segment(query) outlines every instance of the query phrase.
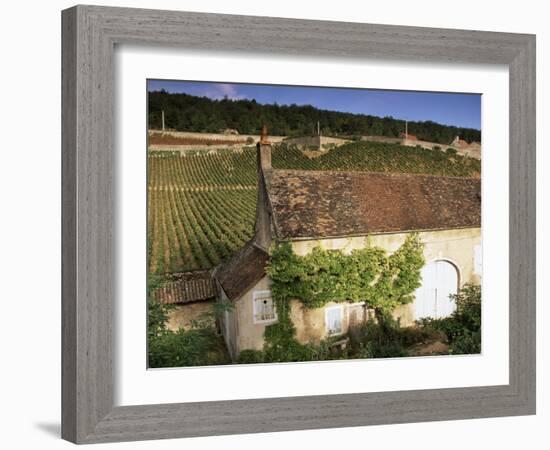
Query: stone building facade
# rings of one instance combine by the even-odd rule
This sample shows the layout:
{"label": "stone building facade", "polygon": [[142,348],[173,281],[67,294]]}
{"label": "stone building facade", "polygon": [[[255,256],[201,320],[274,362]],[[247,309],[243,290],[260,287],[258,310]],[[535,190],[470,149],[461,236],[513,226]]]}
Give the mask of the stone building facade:
{"label": "stone building facade", "polygon": [[[232,358],[247,349],[263,349],[265,327],[277,321],[277,313],[270,291],[271,282],[265,271],[269,259],[268,252],[272,242],[290,241],[295,254],[305,255],[314,248],[337,249],[347,252],[370,245],[382,248],[390,253],[398,249],[412,231],[418,233],[424,245],[425,266],[422,271],[422,286],[415,292],[415,302],[397,308],[393,315],[404,326],[414,325],[415,320],[424,317],[444,317],[452,313],[455,307],[449,297],[466,283],[481,283],[481,188],[479,179],[404,174],[328,171],[276,170],[271,167],[271,145],[266,142],[258,144],[257,159],[259,188],[255,235],[251,242],[213,273],[217,298],[231,301],[234,307],[219,323]],[[306,309],[299,300],[292,300],[290,316],[296,329],[296,339],[302,343],[317,343],[330,336],[344,335],[352,326],[368,320],[372,312],[365,303],[330,303],[318,309]]]}

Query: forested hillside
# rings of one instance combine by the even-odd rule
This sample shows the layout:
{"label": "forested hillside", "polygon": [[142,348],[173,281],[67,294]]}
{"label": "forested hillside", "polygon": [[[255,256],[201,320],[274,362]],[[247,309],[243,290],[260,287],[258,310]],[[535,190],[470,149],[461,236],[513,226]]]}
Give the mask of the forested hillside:
{"label": "forested hillside", "polygon": [[[404,130],[404,121],[388,117],[380,117],[323,110],[311,106],[285,105],[262,105],[253,100],[216,100],[184,94],[173,94],[162,90],[148,93],[148,120],[150,129],[161,129],[161,110],[165,115],[165,127],[180,131],[216,133],[227,128],[236,129],[241,134],[259,134],[262,124],[267,123],[269,134],[286,136],[307,135],[314,133],[318,122],[324,135],[339,136],[373,135],[377,136],[398,137]],[[423,140],[445,144],[449,144],[457,135],[468,142],[481,141],[481,131],[473,129],[442,125],[429,121],[424,122],[408,122],[408,132]]]}

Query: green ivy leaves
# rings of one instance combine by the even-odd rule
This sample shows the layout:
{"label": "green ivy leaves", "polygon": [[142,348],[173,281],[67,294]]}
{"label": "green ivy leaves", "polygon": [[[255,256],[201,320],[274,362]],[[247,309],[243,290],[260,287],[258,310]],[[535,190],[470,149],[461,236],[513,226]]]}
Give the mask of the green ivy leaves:
{"label": "green ivy leaves", "polygon": [[372,308],[385,311],[392,311],[396,306],[412,302],[414,290],[420,286],[420,271],[425,262],[423,255],[423,245],[417,233],[409,235],[398,250],[389,255],[383,249],[371,246],[354,250],[348,255],[339,250],[327,250],[317,247],[305,256],[299,256],[294,253],[290,243],[281,243],[272,248],[270,264],[267,271],[272,281],[272,293],[278,304],[291,299],[299,299],[307,308],[319,308],[330,302],[355,302],[364,301]]}
{"label": "green ivy leaves", "polygon": [[263,352],[256,352],[265,362],[288,361],[304,361],[318,358],[315,348],[310,345],[302,345],[294,339],[295,328],[290,317],[290,299],[300,300],[307,308],[319,308],[330,302],[355,302],[364,301],[372,308],[376,309],[378,317],[388,316],[395,307],[412,301],[414,290],[420,286],[421,269],[425,263],[423,252],[423,245],[417,233],[408,236],[399,249],[389,256],[384,249],[370,246],[345,254],[339,250],[327,250],[317,247],[305,256],[299,256],[294,253],[290,242],[281,243],[272,248],[270,262],[266,270],[272,281],[271,292],[277,308],[278,322],[266,327],[264,335],[265,341]]}

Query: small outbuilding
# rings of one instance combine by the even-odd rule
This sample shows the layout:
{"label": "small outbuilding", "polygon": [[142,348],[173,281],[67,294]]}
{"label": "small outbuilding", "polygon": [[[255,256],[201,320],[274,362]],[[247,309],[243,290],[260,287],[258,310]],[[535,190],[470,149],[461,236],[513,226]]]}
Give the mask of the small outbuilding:
{"label": "small outbuilding", "polygon": [[216,298],[216,291],[211,272],[207,270],[187,272],[171,275],[169,280],[163,286],[156,289],[153,294],[156,300],[162,304],[171,306],[168,312],[167,328],[176,332],[179,328],[189,329],[193,324],[193,322],[202,320],[212,313],[212,307]]}

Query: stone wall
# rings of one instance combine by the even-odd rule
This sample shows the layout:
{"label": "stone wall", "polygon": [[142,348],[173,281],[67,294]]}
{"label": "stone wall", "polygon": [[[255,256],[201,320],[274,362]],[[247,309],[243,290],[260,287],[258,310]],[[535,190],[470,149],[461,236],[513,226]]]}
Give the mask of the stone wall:
{"label": "stone wall", "polygon": [[444,151],[448,148],[451,148],[457,151],[458,154],[478,159],[481,159],[481,148],[480,144],[473,143],[465,147],[452,145],[448,145],[437,143],[425,141],[417,140],[407,140],[403,139],[399,143],[404,146],[414,147],[418,146],[422,147],[426,149],[433,150],[438,147],[441,149],[438,151]]}
{"label": "stone wall", "polygon": [[175,305],[174,309],[170,310],[168,314],[167,327],[169,330],[176,331],[180,328],[189,329],[192,321],[200,320],[204,315],[212,312],[213,301],[204,301],[202,302],[198,302],[186,304]]}
{"label": "stone wall", "polygon": [[[437,260],[447,260],[457,267],[460,287],[467,283],[481,283],[480,274],[475,273],[474,246],[481,244],[481,228],[467,228],[462,229],[420,232],[420,237],[424,244],[424,256],[427,263]],[[230,318],[230,327],[235,331],[235,354],[246,349],[262,350],[264,342],[265,324],[254,324],[253,315],[253,291],[270,290],[271,280],[266,276],[235,302],[235,309]],[[298,241],[292,243],[294,251],[300,255],[305,255],[317,246],[327,249],[339,249],[347,253],[370,245],[380,247],[391,253],[397,250],[404,242],[409,233],[395,233],[333,239],[325,239]],[[311,309],[305,308],[299,300],[292,300],[291,305],[291,318],[296,329],[296,339],[302,343],[317,343],[328,337],[325,322],[325,309],[337,304],[330,303],[321,308]],[[373,311],[367,308],[361,303],[352,304],[340,303],[344,309],[343,314],[342,332],[346,333],[350,326],[356,325],[373,316]],[[401,326],[410,326],[414,324],[415,314],[414,303],[395,308],[394,318],[400,321]]]}
{"label": "stone wall", "polygon": [[321,150],[327,150],[333,146],[339,146],[351,141],[347,140],[333,137],[325,136],[304,136],[302,137],[298,137],[288,138],[283,141],[290,145],[295,145],[304,150],[310,150],[314,149]]}
{"label": "stone wall", "polygon": [[[481,283],[481,276],[475,272],[474,247],[481,244],[481,228],[465,228],[465,229],[447,230],[422,232],[418,233],[424,245],[424,256],[427,263],[437,260],[447,260],[457,267],[460,287],[467,283]],[[370,245],[383,248],[390,253],[396,251],[404,242],[408,233],[395,233],[393,234],[383,234],[333,239],[324,239],[293,242],[293,250],[299,255],[308,254],[314,247],[319,246],[328,250],[334,250],[339,249],[349,254],[354,249],[365,248],[370,240]],[[402,326],[413,326],[415,314],[413,303],[397,308],[394,312],[394,317],[399,320]],[[308,311],[308,314],[319,314],[314,311]]]}
{"label": "stone wall", "polygon": [[[202,133],[192,132],[172,131],[152,130],[148,130],[149,134],[162,134],[179,138],[185,138],[202,139],[226,141],[234,141],[239,142],[245,140],[249,137],[253,138],[255,143],[259,141],[261,135],[236,134],[238,135],[218,133]],[[279,142],[283,140],[286,136],[269,136],[269,141],[273,143]]]}
{"label": "stone wall", "polygon": [[268,277],[264,277],[242,296],[239,300],[235,302],[234,317],[236,324],[237,335],[236,340],[236,347],[238,352],[247,349],[262,350],[264,342],[264,332],[267,324],[261,323],[254,323],[253,310],[254,312],[253,297],[254,291],[261,291],[270,290],[271,282]]}

